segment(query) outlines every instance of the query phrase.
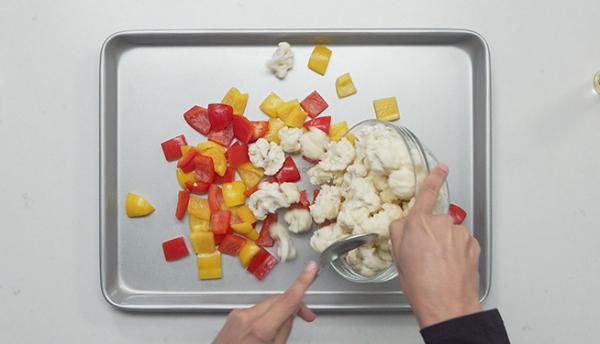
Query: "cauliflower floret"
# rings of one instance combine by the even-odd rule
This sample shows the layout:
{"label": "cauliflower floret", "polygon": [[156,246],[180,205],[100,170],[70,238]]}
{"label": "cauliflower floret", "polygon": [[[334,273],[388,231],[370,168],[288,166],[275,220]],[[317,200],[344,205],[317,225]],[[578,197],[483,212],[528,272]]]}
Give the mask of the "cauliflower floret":
{"label": "cauliflower floret", "polygon": [[269,232],[272,238],[274,239],[277,246],[277,255],[282,262],[288,261],[294,259],[296,255],[296,250],[290,237],[287,231],[283,226],[278,223],[273,223],[269,228]]}
{"label": "cauliflower floret", "polygon": [[280,140],[280,145],[283,151],[291,154],[295,153],[300,152],[301,148],[300,140],[303,133],[302,129],[298,128],[294,128],[282,127],[278,132],[278,136]]}
{"label": "cauliflower floret", "polygon": [[355,157],[355,153],[354,146],[345,138],[344,138],[338,142],[332,142],[328,145],[327,150],[324,157],[317,165],[322,169],[326,171],[342,171],[351,164]]}
{"label": "cauliflower floret", "polygon": [[339,212],[341,201],[341,195],[340,190],[337,186],[323,185],[314,203],[310,207],[310,213],[317,224],[323,223],[326,220],[335,219]]}
{"label": "cauliflower floret", "polygon": [[371,246],[363,246],[349,252],[346,256],[346,260],[352,267],[356,271],[362,275],[368,277],[373,276],[390,266],[390,262],[382,259],[377,253],[375,247]]}
{"label": "cauliflower floret", "polygon": [[337,223],[344,227],[354,230],[354,228],[360,227],[361,223],[368,219],[369,215],[369,211],[362,202],[354,199],[350,199],[342,203],[340,211],[337,217]]}
{"label": "cauliflower floret", "polygon": [[309,175],[311,184],[316,185],[320,185],[328,183],[332,183],[333,181],[341,176],[341,172],[333,171],[329,171],[323,170],[318,164],[308,169],[307,174]]}
{"label": "cauliflower floret", "polygon": [[382,210],[365,220],[356,228],[355,232],[368,234],[369,233],[374,233],[378,234],[380,238],[389,238],[389,227],[392,222],[404,216],[402,208],[395,204],[387,203],[382,205]]}
{"label": "cauliflower floret", "polygon": [[289,224],[288,230],[293,233],[302,233],[308,231],[312,226],[312,218],[308,209],[302,208],[298,208],[296,209],[292,209],[286,212],[284,216],[284,220]]}
{"label": "cauliflower floret", "polygon": [[368,179],[370,179],[375,187],[378,191],[382,191],[388,188],[388,181],[386,175],[378,173],[372,172],[371,171],[368,175]]}
{"label": "cauliflower floret", "polygon": [[366,178],[354,178],[345,197],[347,199],[353,199],[363,203],[366,208],[371,213],[379,209],[381,205],[381,201],[377,191],[370,180]]}
{"label": "cauliflower floret", "polygon": [[276,174],[282,166],[286,157],[280,146],[273,142],[270,142],[263,138],[259,138],[255,143],[249,145],[248,152],[250,161],[257,167],[260,167],[264,169],[264,174],[270,176]]}
{"label": "cauliflower floret", "polygon": [[282,79],[286,76],[288,71],[293,67],[294,61],[294,54],[289,43],[285,42],[280,42],[276,50],[269,61],[267,61],[267,67],[275,74],[277,78]]}
{"label": "cauliflower floret", "polygon": [[250,196],[248,202],[249,207],[257,219],[264,220],[267,213],[274,213],[277,209],[287,207],[294,203],[298,202],[300,198],[300,194],[295,183],[282,183],[284,184],[262,182],[259,186],[259,189]]}
{"label": "cauliflower floret", "polygon": [[395,195],[391,188],[387,187],[385,190],[381,191],[379,195],[382,202],[385,203],[396,203],[400,200],[397,195]]}
{"label": "cauliflower floret", "polygon": [[390,170],[398,169],[405,164],[410,164],[411,160],[408,150],[403,140],[400,136],[394,129],[381,125],[377,125],[369,127],[365,127],[357,133],[358,142],[357,143],[357,155],[365,160],[366,164],[372,171],[384,174]]}
{"label": "cauliflower floret", "polygon": [[320,160],[324,157],[325,153],[326,146],[329,141],[328,135],[321,130],[317,128],[313,127],[309,127],[308,132],[304,133],[300,139],[301,145],[302,154],[306,157],[313,160]]}
{"label": "cauliflower floret", "polygon": [[331,224],[315,231],[312,236],[310,240],[310,244],[313,249],[318,252],[322,252],[333,243],[344,238],[350,236],[345,233],[339,225],[335,224]]}
{"label": "cauliflower floret", "polygon": [[412,168],[404,167],[398,170],[394,170],[389,176],[388,181],[389,186],[394,194],[402,200],[410,200],[415,194],[416,187],[415,182],[415,176]]}

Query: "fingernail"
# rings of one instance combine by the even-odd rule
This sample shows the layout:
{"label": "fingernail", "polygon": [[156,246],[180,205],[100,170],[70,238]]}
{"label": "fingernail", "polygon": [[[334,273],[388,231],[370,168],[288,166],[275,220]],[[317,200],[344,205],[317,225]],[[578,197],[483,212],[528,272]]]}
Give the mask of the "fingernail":
{"label": "fingernail", "polygon": [[444,163],[440,163],[437,165],[438,167],[439,168],[446,173],[450,172],[449,171],[449,167],[445,164]]}
{"label": "fingernail", "polygon": [[318,270],[319,266],[315,261],[310,261],[305,268],[305,270],[304,271],[308,273],[311,272]]}

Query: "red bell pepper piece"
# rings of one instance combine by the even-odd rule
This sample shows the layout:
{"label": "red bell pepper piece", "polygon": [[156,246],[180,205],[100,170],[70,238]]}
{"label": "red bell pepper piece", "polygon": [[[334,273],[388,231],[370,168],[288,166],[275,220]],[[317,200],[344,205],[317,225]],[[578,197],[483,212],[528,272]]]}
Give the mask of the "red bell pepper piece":
{"label": "red bell pepper piece", "polygon": [[281,169],[275,175],[277,182],[281,183],[288,182],[293,182],[300,181],[301,177],[296,165],[292,157],[288,156],[285,160],[283,165]]}
{"label": "red bell pepper piece", "polygon": [[195,181],[197,182],[186,182],[185,185],[188,191],[192,193],[200,194],[204,194],[208,191],[211,184]]}
{"label": "red bell pepper piece", "polygon": [[290,208],[294,209],[295,208],[306,208],[308,209],[310,205],[310,203],[307,197],[307,193],[306,190],[302,190],[300,193],[300,198],[299,202],[295,203],[290,206]]}
{"label": "red bell pepper piece", "polygon": [[193,160],[196,156],[198,154],[197,150],[193,149],[190,149],[186,154],[182,156],[182,158],[178,161],[177,166],[179,168],[185,173],[189,173],[195,169],[195,165]]}
{"label": "red bell pepper piece", "polygon": [[224,175],[220,176],[216,173],[215,178],[213,183],[218,184],[220,184],[232,182],[235,180],[235,173],[236,171],[234,167],[230,166],[228,166]]}
{"label": "red bell pepper piece", "polygon": [[300,102],[300,105],[308,115],[312,118],[316,117],[328,107],[328,105],[325,100],[321,97],[319,93],[315,90],[308,95],[305,99]]}
{"label": "red bell pepper piece", "polygon": [[254,142],[260,138],[265,136],[269,130],[269,126],[268,121],[251,121],[251,122],[253,126],[253,135],[250,142]]}
{"label": "red bell pepper piece", "polygon": [[254,128],[252,124],[245,116],[241,115],[237,115],[233,117],[232,124],[234,135],[237,139],[246,144],[250,142],[253,136],[254,132]]}
{"label": "red bell pepper piece", "polygon": [[227,159],[231,167],[236,168],[241,165],[249,161],[248,148],[246,144],[239,142],[235,142],[227,151]]}
{"label": "red bell pepper piece", "polygon": [[222,130],[228,126],[231,122],[233,118],[233,109],[230,105],[224,104],[208,104],[208,117],[210,124],[211,128],[211,132],[216,132]]}
{"label": "red bell pepper piece", "polygon": [[336,222],[335,220],[326,220],[318,226],[320,227],[318,228],[321,228],[327,226]]}
{"label": "red bell pepper piece", "polygon": [[454,203],[450,203],[448,212],[450,216],[454,219],[454,223],[455,225],[459,225],[463,223],[467,215],[466,211],[462,208]]}
{"label": "red bell pepper piece", "polygon": [[228,125],[225,129],[218,131],[211,131],[208,136],[209,140],[217,143],[225,147],[228,147],[231,143],[234,137],[234,135],[233,130],[231,125]]}
{"label": "red bell pepper piece", "polygon": [[311,159],[303,155],[302,158],[303,159],[308,162],[314,164],[318,164],[319,162],[319,160]]}
{"label": "red bell pepper piece", "polygon": [[314,127],[319,129],[328,134],[330,129],[331,123],[331,116],[323,116],[308,121],[303,124],[303,126],[307,129],[310,127]]}
{"label": "red bell pepper piece", "polygon": [[214,184],[210,186],[208,194],[208,202],[211,213],[215,213],[222,209],[222,204],[223,206],[224,202],[222,191],[220,187]]}
{"label": "red bell pepper piece", "polygon": [[266,218],[263,222],[261,230],[259,234],[259,238],[256,240],[256,244],[260,246],[267,247],[271,247],[274,245],[274,241],[270,234],[269,229],[272,224],[277,222],[277,213],[269,213]]}
{"label": "red bell pepper piece", "polygon": [[182,157],[180,146],[187,145],[186,139],[185,139],[184,135],[179,135],[166,141],[161,144],[162,149],[165,157],[167,161],[173,161],[178,159]]}
{"label": "red bell pepper piece", "polygon": [[179,259],[189,255],[189,252],[185,243],[184,238],[181,236],[164,242],[163,241],[162,245],[164,256],[167,261],[171,261]]}
{"label": "red bell pepper piece", "polygon": [[245,243],[246,239],[236,235],[232,234],[227,234],[219,245],[218,249],[221,253],[230,255],[235,256],[239,255],[240,251],[242,247]]}
{"label": "red bell pepper piece", "polygon": [[176,213],[175,215],[178,220],[182,220],[184,216],[188,206],[188,202],[190,197],[190,192],[186,191],[179,191],[178,196],[178,200],[177,204]]}
{"label": "red bell pepper piece", "polygon": [[263,248],[260,248],[260,251],[253,257],[248,266],[247,269],[248,272],[253,273],[258,280],[263,280],[278,262],[276,258]]}
{"label": "red bell pepper piece", "polygon": [[212,213],[211,220],[212,232],[217,235],[226,234],[229,229],[229,227],[231,216],[231,212],[228,210],[221,210],[215,213]]}
{"label": "red bell pepper piece", "polygon": [[313,192],[313,203],[315,202],[318,195],[320,191],[320,189],[314,189]]}
{"label": "red bell pepper piece", "polygon": [[253,186],[250,188],[246,189],[246,191],[244,193],[245,196],[248,197],[258,190],[259,186],[260,183],[257,183],[257,184]]}
{"label": "red bell pepper piece", "polygon": [[200,133],[206,136],[210,132],[211,126],[208,116],[208,112],[207,109],[200,107],[195,105],[184,113],[184,118],[187,123],[194,129]]}
{"label": "red bell pepper piece", "polygon": [[205,156],[199,154],[194,158],[195,170],[195,174],[198,181],[204,183],[211,184],[214,180],[215,174],[213,161],[211,157]]}

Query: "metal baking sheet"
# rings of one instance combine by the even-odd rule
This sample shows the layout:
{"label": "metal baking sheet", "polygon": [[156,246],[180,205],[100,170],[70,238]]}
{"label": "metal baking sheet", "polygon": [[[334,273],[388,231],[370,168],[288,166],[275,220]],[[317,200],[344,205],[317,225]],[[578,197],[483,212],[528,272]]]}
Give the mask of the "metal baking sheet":
{"label": "metal baking sheet", "polygon": [[[257,105],[271,90],[286,98],[302,98],[316,88],[330,104],[327,113],[334,116],[334,121],[346,120],[351,125],[373,116],[372,99],[397,96],[401,114],[401,124],[411,129],[452,170],[449,179],[451,200],[464,206],[470,215],[465,224],[471,228],[482,246],[480,270],[481,282],[480,296],[484,299],[490,287],[491,252],[490,125],[490,57],[486,41],[475,32],[463,30],[314,30],[136,31],[120,32],[109,37],[102,47],[100,69],[101,176],[100,181],[100,268],[102,292],[109,303],[123,310],[177,311],[227,310],[256,303],[266,296],[281,292],[290,284],[308,260],[319,258],[308,244],[309,234],[294,236],[299,255],[294,262],[279,264],[264,282],[260,282],[240,267],[236,258],[223,256],[224,279],[212,281],[198,281],[194,256],[166,264],[160,247],[163,240],[188,233],[187,222],[178,222],[173,215],[178,187],[174,164],[165,162],[159,143],[182,132],[193,143],[204,139],[183,122],[182,113],[192,105],[218,101],[232,85],[250,94],[246,115],[252,119],[264,119]],[[316,310],[405,310],[409,307],[396,279],[382,284],[352,284],[329,270],[322,273],[306,296],[305,302]],[[295,64],[285,81],[279,81],[264,66],[281,40],[291,42],[295,53]],[[147,196],[157,209],[150,217],[131,220],[124,213],[124,197],[129,190]],[[325,43],[334,51],[326,76],[317,75],[305,66],[315,43]],[[339,100],[335,91],[335,77],[350,71],[358,91],[356,95]]]}

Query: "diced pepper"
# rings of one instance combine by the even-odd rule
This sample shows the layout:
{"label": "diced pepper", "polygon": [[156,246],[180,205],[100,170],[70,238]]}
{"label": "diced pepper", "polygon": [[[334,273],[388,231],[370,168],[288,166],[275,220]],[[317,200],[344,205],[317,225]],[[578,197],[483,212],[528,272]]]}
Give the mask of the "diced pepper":
{"label": "diced pepper", "polygon": [[250,141],[250,142],[254,142],[260,138],[265,136],[267,133],[269,129],[269,122],[267,121],[251,121],[253,128],[253,135]]}
{"label": "diced pepper", "polygon": [[297,108],[292,110],[292,112],[287,115],[281,116],[281,118],[285,124],[289,127],[296,128],[302,128],[302,127],[307,116],[307,113],[305,112],[300,108]]}
{"label": "diced pepper", "polygon": [[231,146],[227,151],[227,159],[231,167],[236,168],[241,165],[249,161],[248,149],[248,145],[243,143],[237,142]]}
{"label": "diced pepper", "polygon": [[244,204],[246,197],[244,194],[246,187],[245,183],[242,181],[235,181],[230,183],[224,183],[222,187],[223,198],[226,206],[230,208],[239,205]]}
{"label": "diced pepper", "polygon": [[220,103],[230,105],[233,109],[233,113],[240,115],[244,113],[247,104],[248,98],[248,93],[241,93],[236,87],[232,87],[226,94]]}
{"label": "diced pepper", "polygon": [[307,157],[303,155],[302,158],[304,160],[312,164],[318,164],[319,162],[319,160],[312,159]]}
{"label": "diced pepper", "polygon": [[126,196],[125,205],[126,213],[128,217],[139,217],[148,215],[154,211],[155,209],[146,199],[139,195],[129,192],[128,192]]}
{"label": "diced pepper", "polygon": [[254,192],[258,191],[259,185],[259,183],[257,183],[257,184],[247,189],[244,194],[248,197],[254,193]]}
{"label": "diced pepper", "polygon": [[162,245],[164,256],[167,261],[173,261],[184,257],[190,254],[185,243],[184,238],[180,236],[176,238],[163,242]]}
{"label": "diced pepper", "polygon": [[462,208],[454,203],[450,203],[449,208],[448,214],[453,218],[454,222],[452,222],[456,225],[459,225],[463,223],[467,215],[466,211]]}
{"label": "diced pepper", "polygon": [[357,91],[351,77],[349,73],[345,73],[337,78],[336,81],[336,91],[339,98],[343,98],[351,95],[356,94]]}
{"label": "diced pepper", "polygon": [[216,247],[214,239],[214,235],[213,232],[207,231],[192,231],[189,235],[193,250],[196,254],[207,253],[211,253],[215,251]]}
{"label": "diced pepper", "polygon": [[300,199],[299,203],[304,207],[309,209],[310,203],[307,197],[307,193],[306,190],[302,190],[300,193]]}
{"label": "diced pepper", "polygon": [[249,239],[253,240],[257,240],[259,238],[259,234],[250,223],[244,222],[240,223],[231,223],[230,225],[233,231],[236,233],[243,235]]}
{"label": "diced pepper", "polygon": [[237,167],[237,171],[247,188],[251,188],[259,183],[264,174],[264,169],[256,167],[249,161]]}
{"label": "diced pepper", "polygon": [[357,139],[355,135],[351,133],[347,133],[344,137],[354,146],[355,146],[356,142]]}
{"label": "diced pepper", "polygon": [[204,219],[201,219],[197,217],[190,214],[188,217],[188,220],[190,231],[210,231],[210,228],[209,221]]}
{"label": "diced pepper", "polygon": [[301,178],[300,174],[294,161],[291,156],[287,156],[285,160],[281,169],[275,175],[277,182],[281,183],[288,182],[295,182],[300,180]]}
{"label": "diced pepper", "polygon": [[210,184],[213,183],[215,174],[213,160],[211,157],[202,155],[197,155],[194,159],[196,179],[201,182]]}
{"label": "diced pepper", "polygon": [[194,106],[184,113],[184,118],[187,123],[194,129],[200,133],[206,136],[210,132],[211,126],[208,116],[208,112],[207,109],[198,106]]}
{"label": "diced pepper", "polygon": [[183,157],[191,148],[192,150],[193,146],[187,145],[184,145],[180,146],[180,148],[182,156]]}
{"label": "diced pepper", "polygon": [[260,251],[260,247],[258,246],[253,242],[249,240],[246,240],[239,253],[239,257],[241,265],[245,268],[247,267],[254,256]]}
{"label": "diced pepper", "polygon": [[329,132],[331,124],[331,116],[323,116],[308,121],[303,124],[304,127],[308,129],[309,127],[313,127],[317,128],[321,130],[327,134],[329,134]]}
{"label": "diced pepper", "polygon": [[195,148],[199,151],[197,152],[203,153],[214,149],[219,151],[224,154],[226,152],[226,148],[220,144],[212,141],[205,141],[201,143],[199,143]]}
{"label": "diced pepper", "polygon": [[[219,235],[214,235],[215,244],[218,246],[219,246],[226,235],[227,234],[221,234]],[[229,229],[228,233],[229,235],[231,231]]]}
{"label": "diced pepper", "polygon": [[300,105],[309,116],[313,118],[317,116],[325,110],[328,106],[325,100],[321,97],[319,93],[315,90],[308,95],[305,99],[300,102]]}
{"label": "diced pepper", "polygon": [[248,265],[247,270],[248,272],[253,273],[258,280],[263,280],[278,262],[277,259],[266,250],[261,248],[259,252],[255,255]]}
{"label": "diced pepper", "polygon": [[256,241],[257,244],[263,247],[272,247],[274,244],[274,240],[270,234],[269,229],[272,224],[277,222],[277,213],[269,213],[266,218],[263,222],[259,236],[259,237]]}
{"label": "diced pepper", "polygon": [[378,99],[373,101],[373,104],[377,119],[385,121],[392,121],[396,120],[400,118],[400,114],[397,103],[396,97],[390,97]]}
{"label": "diced pepper", "polygon": [[221,253],[226,254],[233,256],[238,256],[242,248],[246,241],[246,239],[233,234],[227,234],[222,240],[218,248]]}
{"label": "diced pepper", "polygon": [[208,117],[211,127],[211,132],[218,132],[224,129],[231,123],[233,116],[233,109],[230,105],[224,104],[208,104]]}
{"label": "diced pepper", "polygon": [[313,50],[309,59],[308,67],[312,70],[319,74],[324,75],[327,69],[332,52],[330,49],[323,45],[316,45]]}
{"label": "diced pepper", "polygon": [[257,220],[255,216],[248,206],[248,205],[245,204],[232,209],[234,213],[242,222],[248,222],[246,223],[254,224]]}
{"label": "diced pepper", "polygon": [[183,190],[187,190],[187,188],[186,184],[188,183],[192,183],[196,182],[196,179],[195,172],[185,173],[180,169],[176,169],[176,175],[178,182],[180,186]]}
{"label": "diced pepper", "polygon": [[208,136],[208,139],[221,145],[225,147],[228,147],[231,143],[234,137],[234,135],[233,130],[231,125],[228,125],[225,129],[218,131],[211,131]]}
{"label": "diced pepper", "polygon": [[268,122],[268,131],[266,135],[264,136],[268,141],[277,143],[279,145],[280,141],[278,134],[279,130],[285,126],[285,124],[281,119],[277,118],[271,118]]}
{"label": "diced pepper", "polygon": [[213,161],[214,170],[217,175],[222,176],[226,173],[227,167],[227,160],[225,156],[226,149],[222,146],[218,144],[211,141],[207,141],[197,145],[197,149],[202,155],[211,157]]}
{"label": "diced pepper", "polygon": [[197,181],[193,182],[186,182],[185,184],[186,188],[189,192],[199,194],[203,194],[207,192],[211,184],[200,182],[195,182]]}
{"label": "diced pepper", "polygon": [[348,125],[346,121],[342,121],[331,126],[329,132],[329,137],[331,141],[335,141],[336,142],[340,140],[347,133],[348,129]]}
{"label": "diced pepper", "polygon": [[259,107],[263,112],[271,117],[277,117],[277,109],[284,103],[283,99],[273,92],[271,92],[263,101],[260,105]]}
{"label": "diced pepper", "polygon": [[210,186],[208,194],[208,201],[209,207],[212,213],[216,213],[220,210],[227,210],[227,208],[224,203],[222,189],[218,186],[214,184]]}
{"label": "diced pepper", "polygon": [[197,256],[198,276],[200,280],[218,279],[222,278],[222,268],[221,255],[219,251],[215,251],[211,253],[207,253],[199,254]]}
{"label": "diced pepper", "polygon": [[277,110],[277,115],[278,117],[287,116],[292,113],[292,111],[298,108],[300,108],[301,109],[299,101],[296,99],[292,99],[288,101],[279,106]]}
{"label": "diced pepper", "polygon": [[173,161],[179,159],[182,155],[180,147],[188,144],[187,143],[184,135],[179,135],[175,137],[166,141],[161,144],[164,155],[167,161]]}
{"label": "diced pepper", "polygon": [[231,213],[229,210],[221,210],[215,213],[212,213],[211,220],[212,232],[216,234],[225,234],[228,232],[230,223]]}
{"label": "diced pepper", "polygon": [[235,168],[231,166],[228,166],[223,176],[216,175],[213,183],[217,184],[221,184],[231,182],[235,180]]}
{"label": "diced pepper", "polygon": [[234,117],[232,121],[232,126],[235,137],[240,141],[246,144],[250,142],[253,136],[254,132],[254,128],[252,124],[245,116],[239,115]]}
{"label": "diced pepper", "polygon": [[185,214],[188,204],[190,196],[190,192],[186,191],[179,191],[178,195],[178,199],[176,211],[176,217],[178,220],[182,220]]}
{"label": "diced pepper", "polygon": [[188,203],[188,213],[194,216],[204,220],[210,220],[211,211],[210,210],[207,199],[191,196]]}
{"label": "diced pepper", "polygon": [[188,173],[194,171],[195,167],[194,161],[193,160],[198,153],[197,150],[192,147],[182,156],[182,157],[178,162],[176,167],[181,168],[184,173]]}
{"label": "diced pepper", "polygon": [[313,192],[313,204],[315,203],[318,195],[320,191],[320,189],[314,189]]}

